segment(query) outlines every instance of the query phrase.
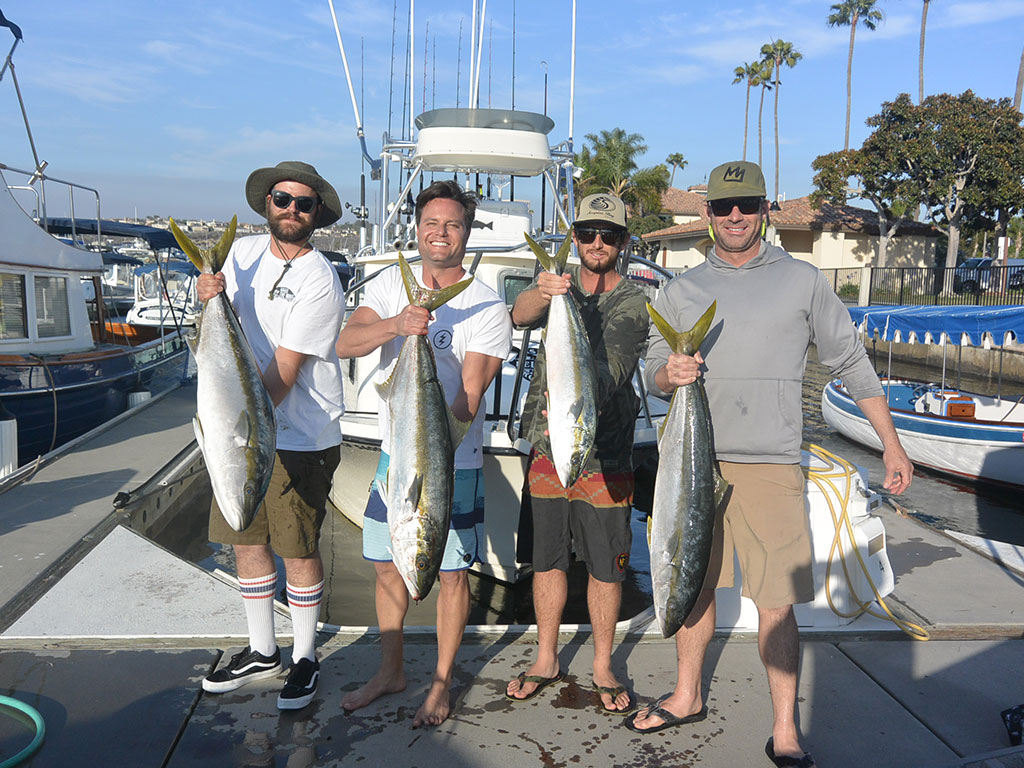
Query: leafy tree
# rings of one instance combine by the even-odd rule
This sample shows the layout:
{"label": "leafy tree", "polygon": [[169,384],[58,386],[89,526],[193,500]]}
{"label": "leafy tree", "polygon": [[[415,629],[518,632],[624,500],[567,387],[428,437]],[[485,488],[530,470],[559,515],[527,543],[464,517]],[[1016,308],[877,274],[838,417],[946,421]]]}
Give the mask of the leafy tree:
{"label": "leafy tree", "polygon": [[849,149],[849,134],[852,99],[852,64],[856,29],[859,22],[873,32],[883,17],[881,11],[875,8],[876,0],[844,0],[831,6],[832,13],[828,16],[827,20],[829,27],[850,26],[850,38],[847,71],[847,92],[846,115],[844,142],[844,150]]}
{"label": "leafy tree", "polygon": [[677,168],[681,170],[689,163],[685,159],[683,153],[672,153],[666,158],[665,163],[671,166],[671,176],[669,182],[670,187],[674,182],[674,174]]}
{"label": "leafy tree", "polygon": [[770,62],[771,70],[774,74],[773,86],[775,90],[774,101],[774,125],[775,159],[774,199],[779,200],[779,147],[778,124],[778,109],[780,80],[779,73],[783,65],[793,68],[803,56],[794,48],[792,43],[784,41],[780,38],[770,43],[763,45],[761,49],[762,62]]}
{"label": "leafy tree", "polygon": [[641,216],[651,213],[659,213],[661,209],[661,195],[669,186],[669,172],[667,167],[661,164],[645,169],[638,169],[636,158],[647,150],[643,137],[636,133],[629,134],[619,127],[610,131],[604,130],[597,134],[586,134],[590,146],[585,145],[576,156],[576,164],[582,171],[578,196],[604,191],[620,197],[631,207],[635,215]]}
{"label": "leafy tree", "polygon": [[924,101],[924,58],[927,16],[929,7],[930,0],[923,0],[922,8],[921,26],[919,48],[919,95],[918,104]]}
{"label": "leafy tree", "polygon": [[[745,82],[746,86],[746,94],[743,149],[742,160],[746,159],[749,117],[750,88],[762,85],[762,69],[761,62],[756,61],[744,64],[734,69],[735,78],[733,84]],[[763,106],[763,88],[762,90],[762,108]]]}

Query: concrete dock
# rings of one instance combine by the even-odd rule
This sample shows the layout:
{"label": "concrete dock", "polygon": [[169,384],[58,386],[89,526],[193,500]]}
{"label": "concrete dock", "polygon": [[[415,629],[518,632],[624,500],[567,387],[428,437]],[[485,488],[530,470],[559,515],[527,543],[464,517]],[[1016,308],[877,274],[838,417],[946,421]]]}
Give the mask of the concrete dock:
{"label": "concrete dock", "polygon": [[[521,766],[771,766],[763,751],[771,726],[768,692],[753,633],[717,634],[709,650],[703,684],[710,717],[702,723],[644,737],[624,729],[621,718],[602,713],[590,688],[592,649],[586,629],[564,634],[561,661],[567,680],[526,703],[510,702],[502,695],[507,681],[529,666],[536,637],[530,628],[471,628],[460,651],[452,717],[438,728],[412,729],[412,718],[430,681],[436,650],[430,632],[410,630],[406,639],[408,688],[349,715],[340,708],[341,696],[365,682],[379,659],[378,635],[365,627],[323,632],[318,647],[322,670],[319,694],[306,710],[281,714],[275,707],[280,680],[259,681],[230,694],[203,694],[199,681],[246,643],[242,610],[231,583],[183,561],[119,524],[126,513],[111,507],[116,492],[140,488],[187,445],[192,393],[183,389],[111,430],[43,469],[32,480],[0,497],[0,693],[35,706],[46,721],[46,740],[29,765],[194,766]],[[923,625],[932,639],[913,641],[888,622],[867,616],[828,632],[803,631],[799,708],[803,742],[820,766],[918,768],[1024,766],[1024,747],[1011,748],[999,711],[1024,702],[1024,572],[1005,551],[1002,566],[978,543],[948,536],[884,506],[881,511],[897,587],[885,603],[902,618]],[[616,670],[644,703],[668,692],[674,679],[674,644],[651,631],[620,637],[614,655]],[[0,764],[27,744],[32,730],[0,709]],[[344,563],[355,579],[368,579],[368,565],[361,560]],[[105,454],[146,435],[149,449]],[[287,651],[291,631],[285,616],[278,617],[279,638]]]}

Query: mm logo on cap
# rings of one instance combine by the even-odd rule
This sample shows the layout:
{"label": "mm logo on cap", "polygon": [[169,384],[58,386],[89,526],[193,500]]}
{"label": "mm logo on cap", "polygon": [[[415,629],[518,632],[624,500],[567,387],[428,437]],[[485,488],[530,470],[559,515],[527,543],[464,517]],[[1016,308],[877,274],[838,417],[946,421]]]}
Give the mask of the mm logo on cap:
{"label": "mm logo on cap", "polygon": [[607,211],[613,209],[613,203],[608,197],[598,196],[591,200],[588,207],[593,210],[600,210]]}
{"label": "mm logo on cap", "polygon": [[735,167],[727,166],[724,172],[723,178],[723,182],[741,182],[744,180],[746,169],[742,167]]}

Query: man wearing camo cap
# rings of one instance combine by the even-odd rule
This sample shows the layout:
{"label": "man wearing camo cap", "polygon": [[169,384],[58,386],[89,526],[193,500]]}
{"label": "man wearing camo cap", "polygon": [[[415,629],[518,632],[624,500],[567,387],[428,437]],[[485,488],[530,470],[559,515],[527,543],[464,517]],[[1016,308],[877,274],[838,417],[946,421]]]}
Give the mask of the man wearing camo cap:
{"label": "man wearing camo cap", "polygon": [[631,543],[630,514],[634,482],[631,457],[635,419],[640,405],[631,380],[645,347],[649,320],[644,292],[617,271],[620,255],[629,239],[624,202],[609,193],[584,197],[571,233],[581,264],[570,265],[563,276],[541,271],[535,283],[517,298],[511,316],[518,326],[539,327],[545,323],[552,296],[569,293],[575,299],[593,351],[597,376],[598,425],[593,449],[581,477],[569,488],[563,488],[551,461],[550,441],[546,434],[544,350],[538,354],[522,420],[522,434],[532,445],[521,511],[521,532],[532,523],[533,536],[520,535],[521,545],[532,538],[532,552],[521,546],[517,559],[534,564],[533,598],[538,630],[538,654],[531,668],[507,684],[506,697],[518,701],[534,697],[546,686],[562,679],[557,650],[558,631],[567,593],[567,573],[573,548],[588,568],[588,604],[594,639],[593,685],[599,707],[610,714],[627,715],[635,709],[635,700],[611,670],[611,652]]}

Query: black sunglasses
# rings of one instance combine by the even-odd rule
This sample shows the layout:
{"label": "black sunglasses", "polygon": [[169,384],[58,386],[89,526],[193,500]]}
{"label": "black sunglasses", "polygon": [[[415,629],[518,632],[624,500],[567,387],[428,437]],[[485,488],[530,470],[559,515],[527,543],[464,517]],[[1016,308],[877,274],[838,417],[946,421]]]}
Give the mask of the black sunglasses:
{"label": "black sunglasses", "polygon": [[271,198],[274,205],[280,209],[288,209],[294,200],[297,209],[300,213],[307,214],[311,213],[320,202],[318,197],[304,196],[294,196],[286,192],[279,190],[273,190],[271,193]]}
{"label": "black sunglasses", "polygon": [[604,244],[612,246],[620,246],[628,235],[628,231],[615,229],[575,226],[574,230],[577,238],[580,243],[586,245],[593,243],[596,237],[600,235]]}
{"label": "black sunglasses", "polygon": [[741,214],[746,215],[751,215],[756,213],[761,209],[762,203],[762,198],[756,197],[745,197],[741,198],[731,198],[708,201],[714,216],[723,217],[730,215],[734,207],[738,208]]}

